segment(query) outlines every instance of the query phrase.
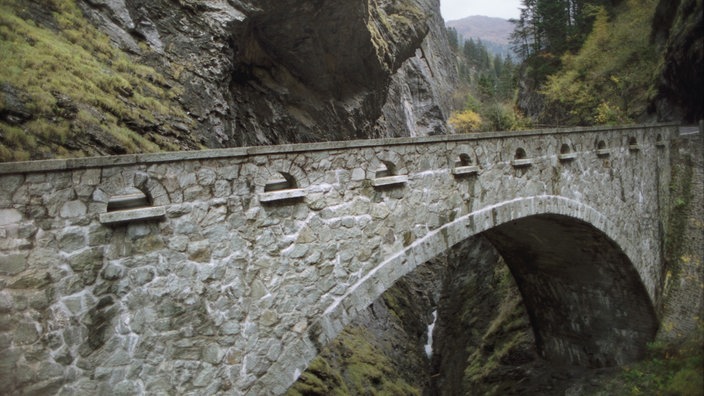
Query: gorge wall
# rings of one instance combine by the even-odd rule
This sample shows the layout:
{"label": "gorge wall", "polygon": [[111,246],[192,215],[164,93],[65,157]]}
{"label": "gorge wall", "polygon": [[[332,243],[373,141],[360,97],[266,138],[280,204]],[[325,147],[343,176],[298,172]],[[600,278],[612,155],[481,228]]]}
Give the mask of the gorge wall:
{"label": "gorge wall", "polygon": [[677,119],[687,122],[696,122],[704,117],[704,100],[701,94],[704,90],[704,79],[699,71],[704,63],[704,5],[701,1],[689,0],[666,1],[661,0],[658,5],[653,23],[653,30],[651,38],[663,50],[665,58],[657,84],[657,94],[653,102],[653,107],[657,111],[659,119]]}
{"label": "gorge wall", "polygon": [[437,0],[272,1],[108,0],[25,1],[9,0],[0,4],[0,50],[4,53],[0,70],[0,162],[164,151],[404,136],[419,136],[448,133],[449,98],[456,78]]}
{"label": "gorge wall", "polygon": [[79,4],[86,15],[120,47],[135,54],[158,69],[163,70],[185,88],[180,103],[195,122],[194,129],[206,147],[217,147],[290,143],[376,137],[426,135],[448,132],[444,121],[448,113],[448,99],[453,76],[447,55],[449,51],[437,0],[273,1],[186,1],[80,0]]}

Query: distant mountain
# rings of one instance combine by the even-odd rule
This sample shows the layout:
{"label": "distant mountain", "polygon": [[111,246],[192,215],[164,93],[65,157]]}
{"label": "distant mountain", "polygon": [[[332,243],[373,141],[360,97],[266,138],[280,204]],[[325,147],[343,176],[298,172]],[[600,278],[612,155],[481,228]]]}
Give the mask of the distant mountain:
{"label": "distant mountain", "polygon": [[480,39],[486,44],[488,49],[493,52],[497,52],[496,49],[500,48],[502,52],[508,51],[509,45],[509,38],[515,26],[506,19],[482,16],[470,16],[457,20],[446,21],[446,26],[455,28],[462,39],[467,40],[471,38],[475,39]]}

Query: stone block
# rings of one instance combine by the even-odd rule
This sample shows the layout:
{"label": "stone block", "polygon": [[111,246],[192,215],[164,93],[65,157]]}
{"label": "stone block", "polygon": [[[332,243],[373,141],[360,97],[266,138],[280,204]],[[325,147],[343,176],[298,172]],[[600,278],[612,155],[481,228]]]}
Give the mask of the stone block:
{"label": "stone block", "polygon": [[452,169],[452,174],[456,176],[466,176],[475,175],[479,173],[479,167],[475,165],[471,165],[473,166],[464,166],[456,167]]}
{"label": "stone block", "polygon": [[212,343],[203,348],[201,359],[208,363],[215,364],[219,364],[225,356],[225,351],[216,344]]}
{"label": "stone block", "polygon": [[76,200],[64,203],[59,212],[60,216],[64,218],[73,218],[82,217],[86,215],[87,211],[87,207],[83,202]]}
{"label": "stone block", "polygon": [[86,247],[86,238],[84,230],[80,228],[70,228],[61,233],[59,239],[59,247],[63,252],[70,253]]}
{"label": "stone block", "polygon": [[48,285],[52,282],[51,278],[48,272],[40,270],[32,269],[30,269],[22,273],[23,275],[18,279],[9,284],[7,287],[11,289],[41,289]]}
{"label": "stone block", "polygon": [[87,242],[88,246],[106,245],[109,242],[112,235],[112,229],[95,224],[88,227],[87,238]]}
{"label": "stone block", "polygon": [[152,207],[135,209],[103,213],[100,216],[100,222],[107,225],[117,225],[132,222],[151,221],[160,220],[164,218],[166,214],[166,210],[164,206],[160,206],[158,207]]}
{"label": "stone block", "polygon": [[102,267],[103,253],[101,248],[88,248],[74,255],[69,258],[69,264],[73,270],[78,272],[95,270]]}
{"label": "stone block", "polygon": [[259,321],[261,325],[267,327],[271,327],[278,323],[279,321],[278,314],[274,311],[268,309],[264,311],[260,317]]}
{"label": "stone block", "polygon": [[14,209],[0,209],[0,227],[18,223],[22,220],[23,216],[18,210]]}
{"label": "stone block", "polygon": [[575,152],[569,152],[571,153],[566,153],[558,154],[558,159],[562,162],[568,162],[573,160],[577,158],[577,153]]}
{"label": "stone block", "polygon": [[17,345],[26,345],[31,344],[39,340],[40,334],[40,328],[38,324],[33,322],[19,322],[15,328],[13,335],[13,342]]}
{"label": "stone block", "polygon": [[530,158],[526,158],[522,159],[515,159],[511,161],[511,165],[516,168],[528,167],[532,165],[534,161],[534,159]]}
{"label": "stone block", "polygon": [[200,262],[206,262],[210,261],[211,253],[210,245],[208,240],[204,240],[200,241],[194,242],[189,243],[187,248],[188,256],[189,260]]}
{"label": "stone block", "polygon": [[124,268],[116,264],[112,263],[108,263],[103,270],[101,274],[101,277],[106,280],[113,281],[121,278],[124,272]]}
{"label": "stone block", "polygon": [[287,190],[282,190],[260,193],[259,196],[259,201],[263,203],[270,203],[274,202],[281,201],[293,200],[302,198],[306,196],[306,189],[285,189]]}
{"label": "stone block", "polygon": [[375,178],[371,180],[371,185],[377,188],[396,186],[406,184],[408,181],[408,175],[396,175],[394,176],[390,176]]}
{"label": "stone block", "polygon": [[13,254],[6,255],[0,254],[0,274],[13,276],[20,273],[27,268],[27,259],[29,252]]}

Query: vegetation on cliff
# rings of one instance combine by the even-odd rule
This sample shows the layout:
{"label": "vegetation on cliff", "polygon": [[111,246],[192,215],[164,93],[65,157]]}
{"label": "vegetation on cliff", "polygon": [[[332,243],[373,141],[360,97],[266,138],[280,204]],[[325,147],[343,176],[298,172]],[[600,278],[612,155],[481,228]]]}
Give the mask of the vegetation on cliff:
{"label": "vegetation on cliff", "polygon": [[457,59],[460,84],[455,90],[455,110],[447,122],[452,125],[456,132],[463,133],[482,131],[524,129],[527,125],[524,119],[514,106],[517,80],[517,66],[509,55],[490,55],[488,48],[481,40],[475,41],[471,39],[463,41],[455,29],[449,28],[447,32],[449,41]]}
{"label": "vegetation on cliff", "polygon": [[0,51],[3,55],[0,70],[0,161],[38,159],[42,158],[157,151],[182,147],[198,147],[188,134],[188,117],[176,101],[181,89],[152,68],[141,64],[111,45],[107,36],[97,30],[84,17],[74,1],[49,1],[43,9],[35,3],[12,0],[1,0],[0,5]]}
{"label": "vegetation on cliff", "polygon": [[574,125],[620,124],[653,120],[681,119],[693,122],[704,115],[701,92],[703,80],[699,71],[704,61],[704,25],[702,1],[688,0],[672,2],[665,0],[549,0],[523,0],[522,10],[512,37],[514,49],[521,59],[520,90],[517,100],[518,106],[538,124],[563,126]]}
{"label": "vegetation on cliff", "polygon": [[562,56],[560,71],[547,77],[547,81],[543,87],[542,92],[547,101],[548,108],[558,110],[553,112],[553,122],[562,125],[621,124],[626,124],[637,120],[646,113],[648,105],[654,97],[654,86],[658,65],[661,59],[650,39],[650,26],[656,6],[656,0],[628,0],[615,9],[613,18],[605,7],[600,7],[593,10],[595,18],[591,32],[581,48],[575,55],[569,52]]}
{"label": "vegetation on cliff", "polygon": [[704,356],[701,350],[704,340],[702,336],[704,327],[700,327],[697,333],[681,343],[675,343],[657,342],[650,345],[648,356],[642,361],[624,366],[610,376],[605,376],[598,389],[594,394],[601,395],[670,395],[693,396],[704,395]]}

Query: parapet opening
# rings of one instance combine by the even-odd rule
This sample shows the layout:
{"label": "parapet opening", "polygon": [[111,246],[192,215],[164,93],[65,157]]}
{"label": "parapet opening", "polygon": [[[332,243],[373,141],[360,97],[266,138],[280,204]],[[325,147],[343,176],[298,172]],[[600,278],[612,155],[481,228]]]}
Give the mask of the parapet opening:
{"label": "parapet opening", "polygon": [[372,181],[372,186],[379,188],[393,187],[404,184],[408,181],[408,177],[405,175],[397,175],[396,166],[392,162],[381,160],[380,168],[377,169],[374,174],[374,178]]}
{"label": "parapet opening", "polygon": [[388,161],[383,161],[382,159],[381,163],[382,163],[380,168],[376,170],[375,174],[375,178],[380,178],[394,176],[396,175],[396,168],[394,164]]}
{"label": "parapet opening", "polygon": [[572,149],[569,144],[565,143],[563,143],[560,149],[560,153],[558,157],[560,161],[565,162],[570,161],[576,158],[576,153],[572,151]]}
{"label": "parapet opening", "polygon": [[264,192],[259,194],[259,201],[265,203],[271,203],[279,201],[294,201],[303,199],[306,195],[305,189],[299,188],[295,178],[290,174],[286,172],[278,172],[267,180],[264,186]]}
{"label": "parapet opening", "polygon": [[112,212],[140,208],[151,207],[153,204],[151,197],[143,191],[135,187],[128,187],[119,193],[110,197],[107,206],[107,212]]}
{"label": "parapet opening", "polygon": [[284,172],[278,172],[278,174],[269,179],[266,183],[264,187],[264,192],[269,192],[287,190],[294,189],[298,188],[295,178],[291,174]]}
{"label": "parapet opening", "polygon": [[457,177],[467,176],[476,174],[479,172],[479,168],[477,165],[473,165],[470,155],[463,153],[459,155],[458,159],[455,163],[455,165],[452,170],[452,174]]}
{"label": "parapet opening", "polygon": [[514,158],[511,162],[512,166],[517,167],[527,167],[532,165],[533,159],[527,158],[527,154],[525,150],[524,149],[520,147],[516,149],[515,153]]}
{"label": "parapet opening", "polygon": [[471,158],[468,154],[464,153],[463,153],[461,154],[460,154],[457,163],[456,161],[456,166],[461,167],[467,166],[471,166],[472,162]]}
{"label": "parapet opening", "polygon": [[628,147],[630,151],[636,151],[640,150],[640,147],[635,137],[629,137],[628,142]]}
{"label": "parapet opening", "polygon": [[596,145],[596,152],[597,156],[603,157],[607,157],[610,154],[607,146],[605,141],[603,140],[599,140]]}
{"label": "parapet opening", "polygon": [[165,215],[165,206],[154,206],[152,198],[149,193],[135,187],[128,187],[112,196],[108,200],[106,212],[100,215],[100,222],[107,225],[115,225],[133,222],[139,222],[162,219]]}

